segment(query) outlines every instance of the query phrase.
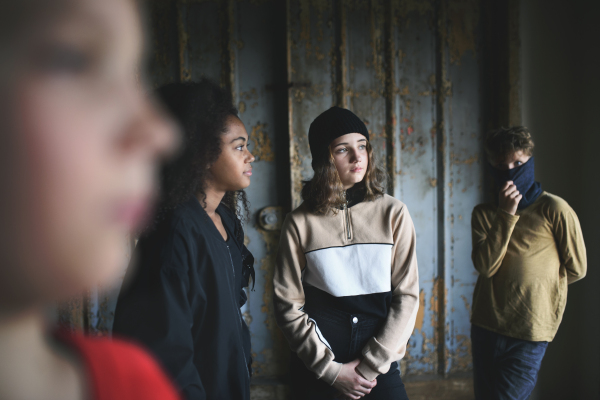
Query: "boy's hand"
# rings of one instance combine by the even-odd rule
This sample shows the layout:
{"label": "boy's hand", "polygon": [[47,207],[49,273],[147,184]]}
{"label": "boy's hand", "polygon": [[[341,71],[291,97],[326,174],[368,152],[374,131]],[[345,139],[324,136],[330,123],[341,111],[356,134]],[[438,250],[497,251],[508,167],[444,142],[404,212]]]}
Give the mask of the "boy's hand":
{"label": "boy's hand", "polygon": [[365,395],[370,393],[372,389],[376,386],[377,381],[370,382],[360,375],[355,369],[361,361],[358,359],[342,365],[342,368],[338,376],[333,385],[334,388],[338,390],[339,394],[336,398],[348,399],[352,399],[356,400],[361,398]]}
{"label": "boy's hand", "polygon": [[499,207],[503,210],[512,215],[515,215],[519,203],[522,198],[522,196],[517,189],[516,185],[514,185],[513,181],[507,181],[501,189],[499,195]]}

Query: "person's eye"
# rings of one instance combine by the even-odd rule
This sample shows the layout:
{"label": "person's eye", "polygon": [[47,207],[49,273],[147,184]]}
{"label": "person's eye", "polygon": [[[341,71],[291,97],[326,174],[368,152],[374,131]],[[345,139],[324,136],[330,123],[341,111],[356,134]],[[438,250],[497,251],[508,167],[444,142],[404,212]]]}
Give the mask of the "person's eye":
{"label": "person's eye", "polygon": [[516,164],[518,166],[522,165],[523,163],[520,161],[516,161],[515,165]]}
{"label": "person's eye", "polygon": [[341,148],[337,150],[337,153],[343,153],[347,151],[347,149],[345,148]]}
{"label": "person's eye", "polygon": [[359,148],[361,150],[365,150],[366,149],[366,145],[360,145]]}
{"label": "person's eye", "polygon": [[79,74],[84,72],[89,69],[92,62],[92,57],[84,51],[83,51],[71,46],[59,45],[50,47],[47,51],[43,51],[40,55],[38,64],[40,68],[46,72],[52,73],[71,74]]}
{"label": "person's eye", "polygon": [[237,149],[235,150],[242,151],[244,150],[245,145],[241,145],[235,148]]}

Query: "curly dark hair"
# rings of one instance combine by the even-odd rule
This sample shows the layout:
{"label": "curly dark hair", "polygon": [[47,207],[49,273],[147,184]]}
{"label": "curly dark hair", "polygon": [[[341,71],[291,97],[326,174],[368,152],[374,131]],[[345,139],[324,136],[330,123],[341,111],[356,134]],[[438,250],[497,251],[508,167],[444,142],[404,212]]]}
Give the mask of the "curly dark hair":
{"label": "curly dark hair", "polygon": [[521,126],[514,126],[509,128],[501,128],[488,132],[484,143],[484,147],[488,160],[492,161],[499,158],[503,158],[512,153],[519,151],[523,151],[524,154],[531,156],[533,155],[534,145],[531,135],[527,127]]}
{"label": "curly dark hair", "polygon": [[[335,213],[346,202],[345,192],[336,167],[330,150],[329,162],[322,163],[316,166],[313,177],[310,181],[305,181],[300,195],[310,211],[318,215],[324,215],[331,211]],[[364,185],[365,193],[364,201],[372,201],[384,195],[386,176],[385,172],[378,166],[376,158],[370,143],[367,140],[367,147],[369,163],[364,177],[361,183]]]}
{"label": "curly dark hair", "polygon": [[[217,160],[221,153],[221,137],[227,128],[227,119],[232,116],[238,117],[238,111],[233,104],[232,94],[211,80],[204,78],[197,82],[175,83],[168,84],[158,89],[157,94],[159,99],[179,124],[183,132],[182,152],[161,170],[161,194],[158,211],[158,218],[188,200],[192,196],[199,195],[200,204],[206,209],[206,195],[205,190],[209,167]],[[249,203],[244,190],[226,193],[221,202],[236,214],[240,221],[245,221],[249,214]]]}

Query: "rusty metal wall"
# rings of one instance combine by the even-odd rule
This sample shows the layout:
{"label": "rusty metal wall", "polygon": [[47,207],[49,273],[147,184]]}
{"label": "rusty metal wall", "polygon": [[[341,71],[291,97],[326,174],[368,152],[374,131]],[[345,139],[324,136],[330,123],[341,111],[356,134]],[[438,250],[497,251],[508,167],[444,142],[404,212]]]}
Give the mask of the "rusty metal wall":
{"label": "rusty metal wall", "polygon": [[[288,211],[299,204],[301,183],[312,176],[307,137],[310,121],[333,104],[348,107],[367,123],[378,158],[390,176],[388,192],[407,204],[416,225],[421,289],[418,322],[401,365],[404,375],[436,374],[442,375],[471,369],[469,312],[476,275],[470,259],[470,217],[473,207],[482,201],[483,160],[480,140],[483,127],[480,1],[476,0],[178,0],[147,0],[150,32],[150,81],[155,87],[166,82],[211,77],[231,90],[250,136],[251,148],[257,159],[248,195],[252,205],[252,219],[246,226],[246,241],[257,261],[257,285],[243,311],[251,330],[257,379],[280,378],[287,372],[288,348],[274,322],[271,304],[271,280],[278,239],[277,222],[266,223],[261,211],[269,212],[281,219],[281,209]],[[83,322],[91,332],[109,332],[118,285],[110,291],[95,291],[67,310],[86,315]],[[66,311],[63,319],[75,318]]]}
{"label": "rusty metal wall", "polygon": [[476,274],[470,259],[470,215],[474,206],[482,201],[481,106],[479,43],[480,39],[479,4],[476,0],[416,1],[334,1],[288,0],[288,79],[291,86],[289,95],[291,171],[293,205],[298,206],[301,181],[311,177],[310,156],[306,135],[310,123],[320,112],[334,104],[347,107],[365,119],[380,160],[391,177],[388,192],[407,204],[416,225],[421,284],[420,310],[408,353],[401,363],[404,374],[449,373],[469,370],[471,362],[469,334],[469,311]]}

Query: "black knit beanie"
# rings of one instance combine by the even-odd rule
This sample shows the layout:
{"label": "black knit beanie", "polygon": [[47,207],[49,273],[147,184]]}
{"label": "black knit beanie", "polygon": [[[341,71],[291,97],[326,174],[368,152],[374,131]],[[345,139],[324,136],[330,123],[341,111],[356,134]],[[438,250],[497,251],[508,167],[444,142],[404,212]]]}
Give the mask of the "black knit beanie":
{"label": "black knit beanie", "polygon": [[360,133],[369,141],[369,134],[366,126],[361,119],[349,110],[335,106],[320,114],[311,124],[309,130],[309,144],[312,157],[312,166],[314,171],[316,166],[329,160],[329,146],[333,140],[346,134],[353,133]]}

